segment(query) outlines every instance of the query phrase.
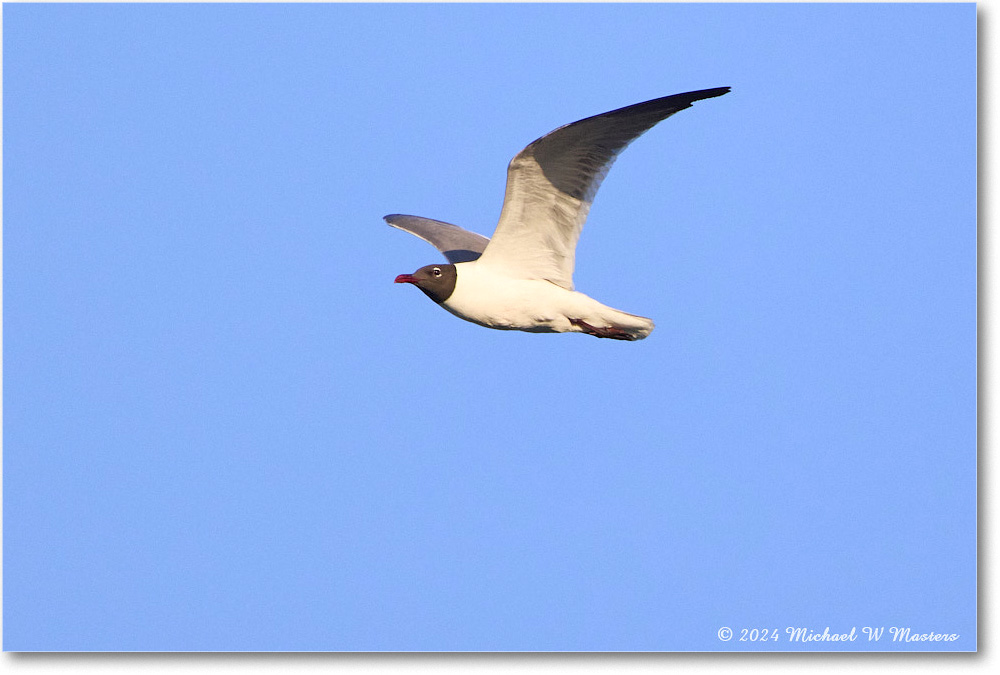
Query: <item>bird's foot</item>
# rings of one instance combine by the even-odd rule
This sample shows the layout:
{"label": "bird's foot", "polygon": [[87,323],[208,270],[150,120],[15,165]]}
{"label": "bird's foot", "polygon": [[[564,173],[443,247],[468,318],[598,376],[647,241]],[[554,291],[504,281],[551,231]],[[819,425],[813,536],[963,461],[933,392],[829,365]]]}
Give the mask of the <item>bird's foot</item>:
{"label": "bird's foot", "polygon": [[580,328],[584,333],[601,338],[605,338],[631,341],[637,339],[623,329],[615,326],[601,327],[591,325],[580,319],[575,319],[569,318],[571,324]]}

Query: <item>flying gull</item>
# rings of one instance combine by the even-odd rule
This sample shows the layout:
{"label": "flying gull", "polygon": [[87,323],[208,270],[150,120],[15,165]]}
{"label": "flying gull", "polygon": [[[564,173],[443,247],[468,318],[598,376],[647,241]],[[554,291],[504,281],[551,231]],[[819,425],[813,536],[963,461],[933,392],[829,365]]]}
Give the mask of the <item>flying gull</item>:
{"label": "flying gull", "polygon": [[575,290],[572,281],[576,244],[597,190],[618,154],[632,141],[664,119],[702,99],[728,94],[729,86],[672,95],[621,108],[565,125],[527,145],[509,164],[506,191],[500,218],[492,239],[451,224],[422,217],[396,214],[385,216],[386,223],[420,237],[442,252],[449,263],[424,266],[412,274],[397,275],[394,282],[413,284],[449,312],[465,320],[494,329],[548,333],[579,332],[603,338],[634,340],[646,338],[654,328],[652,320],[608,307]]}

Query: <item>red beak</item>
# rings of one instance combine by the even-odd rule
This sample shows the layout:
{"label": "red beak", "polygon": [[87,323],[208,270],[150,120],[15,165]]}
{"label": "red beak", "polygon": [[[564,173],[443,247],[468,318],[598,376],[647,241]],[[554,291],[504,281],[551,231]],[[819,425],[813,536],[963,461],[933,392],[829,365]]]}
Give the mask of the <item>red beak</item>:
{"label": "red beak", "polygon": [[416,281],[412,275],[408,274],[401,274],[396,277],[394,283],[415,283]]}

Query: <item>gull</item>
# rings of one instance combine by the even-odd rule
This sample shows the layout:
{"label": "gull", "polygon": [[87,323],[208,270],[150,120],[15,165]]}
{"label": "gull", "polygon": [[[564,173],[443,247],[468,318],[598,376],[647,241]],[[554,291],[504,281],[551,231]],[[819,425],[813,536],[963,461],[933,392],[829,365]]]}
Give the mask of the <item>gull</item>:
{"label": "gull", "polygon": [[637,340],[647,337],[655,326],[650,319],[611,308],[575,290],[572,279],[576,245],[596,192],[615,159],[630,143],[659,122],[700,100],[729,93],[729,86],[672,95],[628,106],[567,124],[532,142],[515,156],[508,166],[506,191],[499,222],[491,239],[455,225],[417,216],[394,214],[383,217],[389,225],[413,234],[439,249],[449,263],[433,264],[395,278],[395,283],[412,283],[441,307],[462,319],[488,328],[543,333],[579,332],[601,338]]}

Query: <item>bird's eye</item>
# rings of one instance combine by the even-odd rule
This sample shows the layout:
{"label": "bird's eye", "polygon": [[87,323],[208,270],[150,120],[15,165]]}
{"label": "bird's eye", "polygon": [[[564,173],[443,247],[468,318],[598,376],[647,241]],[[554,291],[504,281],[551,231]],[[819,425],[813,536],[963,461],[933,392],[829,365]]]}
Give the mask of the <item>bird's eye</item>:
{"label": "bird's eye", "polygon": [[442,272],[440,268],[436,267],[435,266],[432,270],[432,272],[433,276],[438,277],[442,276]]}

